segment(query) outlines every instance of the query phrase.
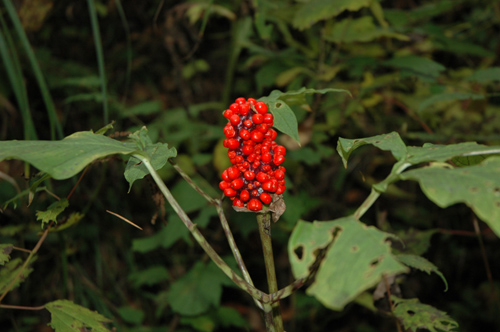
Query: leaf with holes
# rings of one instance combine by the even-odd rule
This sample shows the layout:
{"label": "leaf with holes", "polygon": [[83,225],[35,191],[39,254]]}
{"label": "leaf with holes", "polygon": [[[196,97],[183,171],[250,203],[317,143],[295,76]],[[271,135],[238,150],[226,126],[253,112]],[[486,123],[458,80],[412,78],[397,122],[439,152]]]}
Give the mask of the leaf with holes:
{"label": "leaf with holes", "polygon": [[417,269],[421,271],[425,272],[430,275],[432,271],[437,274],[443,281],[445,285],[445,291],[449,290],[446,278],[444,276],[438,269],[435,265],[423,257],[415,255],[402,254],[395,256],[399,261],[409,267]]}
{"label": "leaf with holes", "polygon": [[92,330],[98,332],[102,332],[111,331],[105,327],[105,324],[112,321],[101,315],[86,308],[73,303],[73,302],[66,300],[58,300],[46,304],[45,307],[51,314],[51,321],[48,325],[55,329],[55,332],[76,332]]}
{"label": "leaf with holes", "polygon": [[407,171],[399,176],[401,180],[411,180],[418,181],[422,190],[428,198],[439,206],[443,208],[450,206],[457,203],[464,203],[470,207],[477,215],[480,218],[487,223],[498,236],[500,236],[500,157],[491,157],[477,165],[453,169],[434,166]]}
{"label": "leaf with holes", "polygon": [[420,303],[418,299],[402,299],[392,296],[391,298],[394,302],[394,306],[393,314],[401,320],[404,326],[405,330],[409,330],[413,332],[417,332],[422,328],[431,332],[446,331],[453,331],[458,327],[458,323],[447,315],[446,313],[428,305]]}
{"label": "leaf with holes", "polygon": [[337,146],[337,150],[343,161],[345,167],[347,167],[347,162],[349,157],[354,150],[364,145],[370,144],[382,150],[386,151],[390,151],[397,160],[400,160],[406,157],[407,148],[405,144],[397,132],[390,132],[392,133],[365,138],[355,139],[351,139],[339,138]]}
{"label": "leaf with holes", "polygon": [[327,307],[334,310],[342,310],[346,304],[353,300],[363,292],[377,284],[384,274],[394,274],[408,271],[408,269],[393,256],[387,239],[394,236],[383,232],[373,227],[368,227],[351,216],[327,222],[311,222],[299,221],[292,234],[288,246],[288,250],[293,273],[296,278],[306,277],[313,269],[318,268],[314,282],[307,290],[308,294],[314,296]]}

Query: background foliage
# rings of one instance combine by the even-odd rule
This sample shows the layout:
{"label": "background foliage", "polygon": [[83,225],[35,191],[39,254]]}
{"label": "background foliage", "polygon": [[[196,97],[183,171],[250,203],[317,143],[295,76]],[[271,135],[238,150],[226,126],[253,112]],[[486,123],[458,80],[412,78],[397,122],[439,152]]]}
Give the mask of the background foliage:
{"label": "background foliage", "polygon": [[[1,1],[0,53],[3,65],[0,69],[0,139],[58,139],[77,131],[96,130],[115,120],[113,137],[121,138],[145,125],[153,142],[162,141],[177,149],[177,163],[212,196],[218,197],[219,174],[229,163],[221,143],[224,120],[220,113],[237,96],[261,98],[276,90],[345,88],[353,95],[335,93],[311,94],[300,100],[287,100],[298,119],[301,148],[293,139],[282,135],[280,143],[287,147],[287,210],[273,230],[279,282],[285,286],[292,278],[287,247],[289,237],[298,220],[330,220],[352,214],[369,193],[370,186],[386,177],[398,156],[367,147],[354,150],[345,169],[335,149],[338,138],[367,137],[397,131],[406,145],[449,144],[472,140],[485,145],[499,145],[500,5],[494,0],[388,1],[363,0],[343,1],[123,1]],[[176,216],[149,181],[138,181],[130,190],[123,176],[125,161],[118,156],[92,163],[59,219],[73,225],[62,232],[50,233],[32,267],[31,276],[5,298],[4,303],[35,306],[64,298],[99,312],[122,331],[208,331],[263,330],[262,321],[250,298],[239,292],[203,255]],[[404,181],[390,187],[364,217],[362,222],[398,236],[407,246],[392,245],[404,254],[422,255],[437,266],[448,282],[447,292],[438,274],[426,274],[434,269],[413,269],[403,276],[393,293],[396,298],[419,298],[421,303],[397,302],[394,310],[422,310],[423,303],[434,306],[438,318],[445,312],[459,323],[462,331],[499,329],[498,266],[500,255],[497,238],[488,226],[480,222],[478,233],[474,228],[476,217],[463,203],[442,209],[427,200],[416,182]],[[6,175],[0,183],[0,243],[14,243],[19,247],[33,248],[41,228],[35,211],[45,211],[55,200],[52,195],[66,197],[78,180],[46,181],[19,161],[0,162],[0,171]],[[339,312],[331,310],[301,290],[283,305],[286,331],[324,331],[332,329],[359,331],[394,331],[394,322],[386,318],[388,303],[362,296]],[[160,173],[182,205],[222,255],[231,255],[217,221],[217,213],[166,165]],[[230,212],[229,219],[249,269],[258,287],[265,288],[265,275],[254,217]],[[2,309],[0,324],[14,331],[43,330],[50,319],[47,311],[33,312]],[[114,211],[142,226],[142,233],[104,211]],[[483,157],[453,160],[458,166],[478,163]],[[28,255],[13,250],[11,269]],[[406,178],[425,179],[422,170],[413,170]],[[28,195],[30,186],[38,187],[36,194]]]}

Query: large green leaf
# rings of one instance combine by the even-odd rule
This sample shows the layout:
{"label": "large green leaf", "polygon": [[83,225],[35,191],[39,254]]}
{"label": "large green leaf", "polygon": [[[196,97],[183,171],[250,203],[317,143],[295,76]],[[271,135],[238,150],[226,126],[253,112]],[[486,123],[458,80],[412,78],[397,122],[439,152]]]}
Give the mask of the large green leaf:
{"label": "large green leaf", "polygon": [[400,299],[394,296],[390,298],[394,301],[395,308],[394,306],[393,314],[401,320],[404,326],[405,330],[415,332],[422,330],[427,330],[431,332],[446,331],[452,331],[458,327],[458,323],[447,315],[446,313],[428,305],[420,303],[418,299]]}
{"label": "large green leaf", "polygon": [[439,206],[443,208],[450,206],[457,203],[464,203],[470,207],[477,215],[480,218],[488,224],[499,237],[500,235],[500,157],[491,157],[477,165],[452,169],[438,165],[408,171],[400,175],[401,180],[413,180],[418,181],[423,191],[427,197]]}
{"label": "large green leaf", "polygon": [[342,159],[345,167],[347,167],[347,162],[350,155],[353,151],[363,145],[370,144],[375,146],[382,150],[386,151],[390,151],[396,159],[396,160],[400,160],[406,156],[406,146],[397,132],[391,132],[391,133],[365,138],[355,139],[351,139],[339,138],[337,146],[337,150]]}
{"label": "large green leaf", "polygon": [[356,11],[371,4],[372,0],[338,0],[334,1],[328,0],[314,0],[303,3],[298,9],[294,18],[293,25],[297,28],[302,30],[309,27],[318,21],[328,19],[337,15],[346,10],[352,11]]}
{"label": "large green leaf", "polygon": [[84,167],[95,160],[114,154],[130,154],[138,151],[134,142],[121,142],[102,135],[89,132],[77,132],[59,141],[4,141],[0,142],[0,161],[6,159],[19,159],[28,162],[38,169],[48,173],[55,179],[60,180],[69,178],[80,172]]}
{"label": "large green leaf", "polygon": [[112,321],[101,315],[86,308],[73,303],[73,302],[66,300],[58,300],[46,304],[45,307],[51,314],[51,321],[48,325],[55,329],[55,332],[77,332],[86,331],[90,329],[93,331],[100,332],[111,331],[103,325]]}
{"label": "large green leaf", "polygon": [[231,280],[226,277],[218,268],[215,264],[211,262],[206,265],[202,262],[198,262],[186,275],[172,284],[167,296],[167,300],[173,311],[183,315],[198,315],[204,313],[213,306],[219,306],[223,285],[233,285]]}
{"label": "large green leaf", "polygon": [[[409,270],[393,256],[387,239],[392,236],[373,227],[368,227],[351,216],[332,221],[311,223],[300,220],[292,233],[288,246],[289,255],[293,273],[296,278],[304,277],[319,263],[319,267],[314,281],[311,286],[307,289],[307,293],[314,296],[327,307],[336,310],[342,310],[345,305],[354,299],[364,291],[378,283],[384,274],[391,274],[404,272]],[[320,263],[318,262],[324,254],[324,258]]]}

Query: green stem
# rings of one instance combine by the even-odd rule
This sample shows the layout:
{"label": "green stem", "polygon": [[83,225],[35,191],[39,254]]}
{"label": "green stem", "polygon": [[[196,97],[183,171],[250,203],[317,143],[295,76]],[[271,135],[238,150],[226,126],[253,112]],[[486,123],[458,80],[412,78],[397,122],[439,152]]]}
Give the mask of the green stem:
{"label": "green stem", "polygon": [[[174,168],[193,189],[195,190],[211,204],[216,206],[217,212],[230,247],[233,253],[235,259],[244,278],[249,284],[254,285],[252,280],[247,269],[243,259],[235,241],[223,210],[221,200],[213,198],[207,194],[172,160],[169,160],[170,163]],[[253,299],[258,307],[263,310],[262,304],[256,299]]]}
{"label": "green stem", "polygon": [[[271,294],[278,292],[278,289],[276,276],[271,237],[271,216],[269,212],[264,214],[257,214],[257,219],[264,257],[267,278],[269,290]],[[280,332],[284,331],[280,308],[279,300],[271,304],[271,308],[265,305],[265,316],[266,326],[268,327],[268,331],[275,331]],[[272,314],[272,330],[268,324],[269,314]]]}
{"label": "green stem", "polygon": [[[359,220],[364,214],[373,204],[377,200],[380,195],[385,189],[382,191],[376,189],[373,186],[370,194],[361,205],[354,213],[354,217]],[[398,180],[398,176],[407,168],[412,165],[409,163],[405,163],[401,161],[394,165],[395,170],[385,179],[381,182],[377,184],[380,188],[386,188],[389,184]]]}
{"label": "green stem", "polygon": [[245,291],[255,299],[262,303],[269,303],[271,299],[269,295],[259,290],[247,282],[233,271],[222,259],[207,241],[175,199],[147,158],[142,155],[135,154],[134,157],[142,161],[148,170],[157,185],[178,216],[189,230],[195,239],[216,265],[240,288]]}

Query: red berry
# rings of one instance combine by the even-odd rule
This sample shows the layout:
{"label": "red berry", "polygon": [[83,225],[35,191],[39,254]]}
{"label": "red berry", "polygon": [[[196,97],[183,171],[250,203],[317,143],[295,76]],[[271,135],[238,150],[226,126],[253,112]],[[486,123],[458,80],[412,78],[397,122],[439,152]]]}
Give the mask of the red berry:
{"label": "red berry", "polygon": [[231,149],[236,149],[238,148],[240,144],[238,140],[233,138],[229,138],[231,139],[227,139],[227,143],[226,143],[228,148]]}
{"label": "red berry", "polygon": [[240,104],[242,104],[246,102],[246,99],[242,97],[240,97],[236,99],[235,102],[235,103]]}
{"label": "red berry", "polygon": [[252,117],[252,119],[253,123],[258,124],[259,124],[263,123],[264,119],[264,116],[261,114],[254,114]]}
{"label": "red berry", "polygon": [[272,158],[272,155],[269,153],[263,153],[262,156],[261,161],[265,163],[267,163],[271,162]]}
{"label": "red berry", "polygon": [[246,201],[250,198],[250,194],[249,194],[248,190],[242,190],[240,194],[240,199],[245,202]]}
{"label": "red berry", "polygon": [[241,189],[239,188],[243,187],[244,183],[242,178],[235,178],[231,183],[231,188],[235,189],[236,190]]}
{"label": "red berry", "polygon": [[234,115],[230,117],[230,122],[235,126],[239,124],[241,120],[239,116],[236,114],[234,114]]}
{"label": "red berry", "polygon": [[287,186],[282,185],[284,186],[278,186],[278,187],[275,193],[278,195],[282,194],[285,191],[286,187]]}
{"label": "red berry", "polygon": [[239,133],[239,135],[242,139],[246,140],[250,139],[250,131],[246,129],[241,129]]}
{"label": "red berry", "polygon": [[247,204],[247,208],[252,211],[260,211],[262,208],[262,204],[259,200],[255,199],[251,199]]}
{"label": "red berry", "polygon": [[253,124],[251,120],[245,120],[243,123],[245,127],[250,128]]}
{"label": "red berry", "polygon": [[277,185],[277,181],[274,179],[272,179],[262,184],[262,189],[269,192],[274,192],[277,190],[278,186]]}
{"label": "red berry", "polygon": [[255,173],[252,171],[248,171],[244,172],[244,178],[249,181],[253,180],[255,177]]}
{"label": "red berry", "polygon": [[279,170],[274,171],[274,177],[278,180],[283,180],[285,176],[284,172],[282,170],[278,169]]}
{"label": "red berry", "polygon": [[219,188],[222,190],[224,190],[228,188],[229,188],[230,184],[230,183],[225,181],[221,181],[219,184]]}
{"label": "red berry", "polygon": [[238,199],[234,199],[233,204],[233,206],[244,207],[244,202],[242,200]]}
{"label": "red berry", "polygon": [[261,114],[263,114],[267,113],[268,109],[267,105],[264,102],[260,101],[254,105],[254,106],[257,112]]}
{"label": "red berry", "polygon": [[254,150],[253,146],[249,145],[245,145],[244,147],[243,145],[242,152],[246,155],[247,155],[251,154]]}
{"label": "red berry", "polygon": [[226,109],[228,110],[225,110],[223,114],[225,118],[226,117],[228,119],[235,113],[230,109]]}
{"label": "red berry", "polygon": [[231,138],[235,136],[236,134],[235,129],[234,131],[234,127],[230,126],[226,126],[223,131],[225,136],[228,138]]}
{"label": "red berry", "polygon": [[240,105],[238,103],[234,103],[230,105],[229,109],[236,113],[238,113],[240,110]]}
{"label": "red berry", "polygon": [[223,180],[228,182],[232,179],[229,178],[227,170],[224,170],[221,176]]}
{"label": "red berry", "polygon": [[278,145],[273,149],[273,150],[275,154],[277,154],[285,156],[286,154],[286,148],[284,146]]}
{"label": "red berry", "polygon": [[263,183],[267,181],[268,179],[269,181],[269,177],[266,173],[262,172],[258,172],[260,173],[257,173],[256,178],[259,182]]}
{"label": "red berry", "polygon": [[233,180],[239,177],[240,173],[240,172],[237,167],[231,166],[233,167],[229,167],[226,171],[229,179]]}
{"label": "red berry", "polygon": [[244,116],[248,114],[251,108],[250,109],[250,104],[248,103],[243,103],[245,104],[241,104],[240,109],[240,114]]}
{"label": "red berry", "polygon": [[266,193],[262,193],[260,196],[260,200],[265,204],[270,204],[272,200],[272,198],[270,194]]}
{"label": "red berry", "polygon": [[283,155],[275,154],[273,158],[273,163],[278,166],[279,165],[283,162],[284,162],[285,158]]}
{"label": "red berry", "polygon": [[267,113],[265,114],[264,115],[263,122],[271,125],[273,124],[273,115],[271,113]]}
{"label": "red berry", "polygon": [[247,102],[253,105],[255,105],[257,101],[253,98],[249,98],[248,97]]}
{"label": "red berry", "polygon": [[224,188],[224,195],[228,197],[232,197],[236,195],[237,193],[234,189],[230,188],[226,188],[225,190]]}
{"label": "red berry", "polygon": [[263,138],[264,140],[264,135],[259,131],[255,130],[251,132],[251,137],[252,141],[257,142],[262,142]]}

